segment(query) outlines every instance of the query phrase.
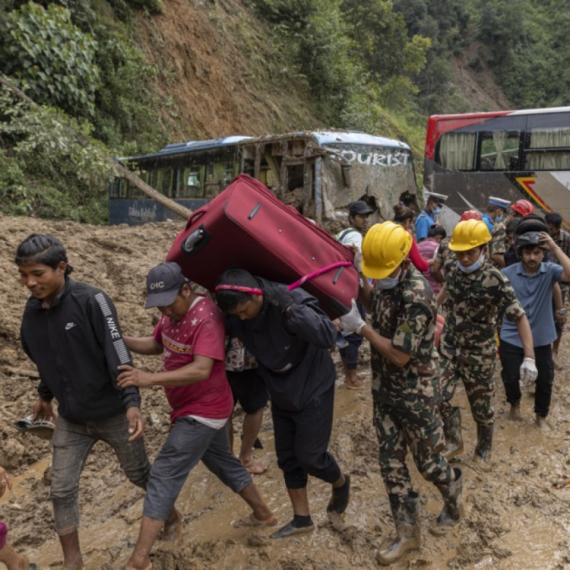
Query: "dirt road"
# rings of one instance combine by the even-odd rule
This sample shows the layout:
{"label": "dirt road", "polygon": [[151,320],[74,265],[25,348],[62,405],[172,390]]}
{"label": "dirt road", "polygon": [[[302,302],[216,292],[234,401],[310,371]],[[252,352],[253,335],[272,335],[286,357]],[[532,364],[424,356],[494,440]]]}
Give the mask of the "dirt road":
{"label": "dirt road", "polygon": [[[409,555],[393,569],[494,568],[509,570],[570,568],[570,487],[561,486],[570,475],[568,452],[570,429],[569,403],[570,342],[567,337],[562,345],[564,370],[557,371],[549,431],[538,431],[532,420],[532,398],[525,396],[522,408],[525,421],[517,425],[507,420],[503,388],[498,381],[495,405],[497,416],[493,473],[482,473],[469,461],[474,449],[475,431],[462,389],[457,398],[464,411],[466,448],[463,458],[465,518],[446,538],[435,538],[426,531],[441,509],[441,500],[435,488],[424,482],[413,469],[414,482],[420,494],[424,544],[420,552]],[[50,445],[27,435],[20,435],[11,427],[13,421],[29,413],[34,399],[38,374],[19,346],[19,322],[27,294],[18,281],[12,255],[18,242],[33,231],[57,235],[67,246],[75,277],[104,288],[116,302],[123,330],[131,334],[149,334],[157,313],[143,309],[146,271],[163,259],[181,224],[152,224],[139,228],[116,227],[108,228],[0,216],[0,267],[2,271],[0,319],[0,461],[14,476],[14,490],[0,500],[0,518],[11,526],[11,541],[44,568],[61,569],[59,546],[55,540],[49,499]],[[153,556],[154,570],[195,569],[360,569],[376,567],[375,556],[380,544],[391,536],[393,528],[386,494],[379,473],[376,438],[372,426],[371,399],[368,389],[361,393],[347,391],[339,384],[337,391],[332,449],[353,480],[353,497],[342,525],[333,526],[324,515],[330,492],[326,485],[312,478],[309,489],[313,514],[317,527],[314,533],[278,543],[268,539],[266,531],[253,533],[232,529],[228,523],[247,512],[244,504],[200,465],[190,476],[177,505],[184,514],[185,530],[181,545],[157,544]],[[82,523],[80,531],[87,570],[118,569],[126,562],[137,535],[144,494],[127,483],[110,451],[102,444],[97,444],[87,463],[81,483],[80,504]],[[266,447],[256,455],[270,465],[269,473],[255,478],[264,496],[284,523],[292,514],[276,462],[270,418],[267,412],[261,437]],[[147,423],[146,440],[150,455],[155,455],[168,430],[168,408],[160,388],[143,392],[143,405]],[[139,364],[155,369],[159,359],[137,358]],[[369,376],[363,359],[362,374]]]}

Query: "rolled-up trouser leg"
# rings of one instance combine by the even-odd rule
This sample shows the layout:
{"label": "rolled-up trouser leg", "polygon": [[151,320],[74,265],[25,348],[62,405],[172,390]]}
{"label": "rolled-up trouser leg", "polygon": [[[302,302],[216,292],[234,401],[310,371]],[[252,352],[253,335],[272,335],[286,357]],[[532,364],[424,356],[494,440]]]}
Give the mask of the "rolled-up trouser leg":
{"label": "rolled-up trouser leg", "polygon": [[[177,419],[171,430],[166,441],[161,449],[152,466],[147,486],[147,490],[143,510],[143,515],[150,518],[163,521],[167,519],[184,484],[190,472],[202,458],[214,438],[219,430],[207,426],[188,416]],[[225,425],[222,430],[227,433]]]}
{"label": "rolled-up trouser leg", "polygon": [[78,491],[80,476],[90,451],[97,438],[90,434],[85,424],[77,424],[66,420],[61,415],[57,417],[56,426],[52,440],[53,451],[52,468],[52,478],[50,496],[54,511],[55,528],[58,535],[63,536],[75,532],[79,525]]}

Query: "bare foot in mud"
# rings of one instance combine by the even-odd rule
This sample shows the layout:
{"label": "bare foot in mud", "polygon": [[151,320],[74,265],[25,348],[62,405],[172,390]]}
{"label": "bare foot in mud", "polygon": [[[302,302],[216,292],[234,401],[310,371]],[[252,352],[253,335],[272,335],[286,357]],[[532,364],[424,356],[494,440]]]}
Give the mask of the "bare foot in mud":
{"label": "bare foot in mud", "polygon": [[259,462],[252,457],[248,458],[250,459],[240,458],[240,461],[247,471],[251,474],[259,475],[265,473],[268,469],[268,467]]}
{"label": "bare foot in mud", "polygon": [[182,535],[183,525],[183,520],[181,515],[174,507],[169,517],[165,523],[162,531],[160,535],[160,540],[167,542],[176,542],[180,539]]}
{"label": "bare foot in mud", "polygon": [[544,431],[550,431],[552,428],[551,424],[547,420],[545,417],[542,417],[538,415],[536,417],[536,423],[535,425],[540,429]]}
{"label": "bare foot in mud", "polygon": [[346,371],[344,383],[345,388],[349,390],[362,390],[364,387],[364,382],[360,380],[360,379],[355,369],[351,369]]}

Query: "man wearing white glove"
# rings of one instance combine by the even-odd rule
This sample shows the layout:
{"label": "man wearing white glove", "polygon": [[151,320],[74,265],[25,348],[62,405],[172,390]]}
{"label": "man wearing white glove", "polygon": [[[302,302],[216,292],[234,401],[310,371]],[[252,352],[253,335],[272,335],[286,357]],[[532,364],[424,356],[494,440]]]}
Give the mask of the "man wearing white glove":
{"label": "man wearing white glove", "polygon": [[[544,428],[550,405],[554,375],[554,368],[552,354],[552,344],[557,338],[554,316],[552,312],[553,288],[557,282],[570,280],[570,260],[548,234],[545,227],[545,231],[528,231],[515,237],[515,248],[520,262],[503,269],[503,273],[508,277],[528,317],[534,341],[535,359],[524,357],[522,341],[517,331],[510,322],[504,319],[500,335],[501,345],[500,356],[503,369],[502,375],[508,402],[511,404],[511,419],[520,419],[520,401],[521,397],[520,382],[536,381],[535,402],[534,408],[537,426]],[[550,251],[559,263],[543,262],[546,251]]]}

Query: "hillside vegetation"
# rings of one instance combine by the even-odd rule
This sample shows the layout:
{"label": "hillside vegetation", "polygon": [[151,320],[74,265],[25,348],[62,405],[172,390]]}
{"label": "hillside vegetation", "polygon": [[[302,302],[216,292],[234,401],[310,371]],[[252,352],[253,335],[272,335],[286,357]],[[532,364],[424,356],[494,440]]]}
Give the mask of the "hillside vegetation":
{"label": "hillside vegetation", "polygon": [[[14,214],[97,223],[106,223],[106,183],[111,173],[102,157],[153,152],[170,142],[235,134],[260,135],[291,130],[328,127],[358,129],[407,141],[421,163],[426,116],[433,113],[490,110],[510,103],[515,108],[562,105],[570,83],[569,58],[564,35],[570,17],[565,0],[442,0],[436,3],[425,0],[105,0],[72,0],[37,2],[0,0],[0,71],[42,107],[33,110],[3,86],[0,92],[0,212]],[[87,152],[77,141],[77,131],[93,145]]]}

